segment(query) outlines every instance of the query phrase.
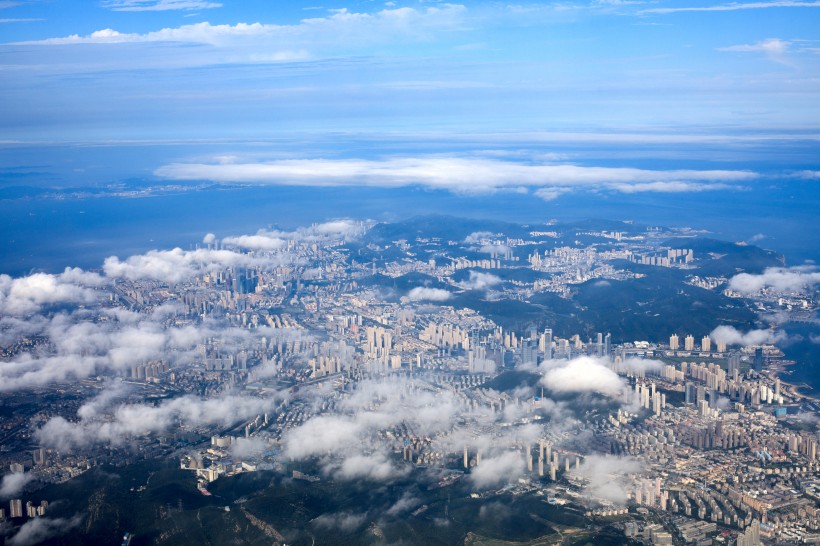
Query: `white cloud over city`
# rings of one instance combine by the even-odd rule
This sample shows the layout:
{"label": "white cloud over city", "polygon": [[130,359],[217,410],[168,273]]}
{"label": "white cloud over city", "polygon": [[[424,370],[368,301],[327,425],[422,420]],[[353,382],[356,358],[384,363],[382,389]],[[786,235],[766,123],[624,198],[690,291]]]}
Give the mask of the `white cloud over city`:
{"label": "white cloud over city", "polygon": [[744,293],[754,293],[764,289],[768,289],[780,292],[794,292],[809,289],[814,289],[820,282],[820,272],[816,266],[812,265],[804,266],[782,267],[769,267],[759,274],[741,273],[734,276],[729,280],[729,288]]}
{"label": "white cloud over city", "polygon": [[341,160],[319,159],[293,159],[254,163],[174,163],[157,168],[154,173],[158,177],[171,180],[199,180],[227,183],[296,186],[319,186],[403,187],[415,185],[465,194],[478,194],[523,187],[535,190],[537,196],[550,200],[563,193],[575,190],[610,191],[625,193],[659,192],[664,193],[695,192],[744,188],[743,184],[759,177],[755,172],[731,170],[656,170],[622,167],[591,167],[569,164],[530,164],[476,157],[452,157],[429,156],[406,158],[389,158],[378,160],[349,159]]}

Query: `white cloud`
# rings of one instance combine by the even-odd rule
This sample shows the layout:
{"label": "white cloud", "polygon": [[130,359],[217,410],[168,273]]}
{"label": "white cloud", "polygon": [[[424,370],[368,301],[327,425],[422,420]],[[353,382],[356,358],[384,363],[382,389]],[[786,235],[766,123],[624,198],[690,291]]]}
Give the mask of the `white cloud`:
{"label": "white cloud", "polygon": [[568,188],[554,187],[546,187],[538,189],[534,192],[534,195],[545,201],[552,201],[556,199],[570,190]]}
{"label": "white cloud", "polygon": [[189,10],[210,9],[222,7],[221,3],[212,2],[200,0],[108,0],[101,5],[106,8],[116,11],[151,11]]}
{"label": "white cloud", "polygon": [[2,481],[0,484],[0,498],[3,498],[7,499],[15,497],[21,493],[25,487],[34,477],[32,473],[19,472],[4,475]]}
{"label": "white cloud", "polygon": [[578,470],[573,469],[573,473],[586,481],[585,491],[587,495],[617,503],[624,503],[627,498],[626,486],[628,482],[627,475],[637,473],[642,470],[642,466],[637,460],[629,458],[623,458],[604,455],[587,455]]}
{"label": "white cloud", "polygon": [[787,63],[786,54],[789,50],[790,42],[775,38],[771,38],[752,44],[743,44],[719,48],[719,51],[734,52],[740,52],[761,53],[771,60],[781,63]]}
{"label": "white cloud", "polygon": [[286,243],[283,239],[275,236],[271,236],[263,232],[253,235],[246,235],[226,237],[222,240],[223,244],[254,250],[277,250],[283,248]]}
{"label": "white cloud", "polygon": [[485,488],[496,485],[513,481],[524,472],[524,460],[522,454],[516,451],[508,451],[498,455],[482,457],[481,462],[472,469],[470,476],[471,481],[479,488]]}
{"label": "white cloud", "polygon": [[385,481],[407,473],[407,469],[400,469],[393,464],[383,453],[375,453],[373,454],[359,454],[350,456],[344,459],[339,467],[335,477],[348,480],[367,479],[375,481]]}
{"label": "white cloud", "polygon": [[[39,18],[0,18],[0,24],[4,24],[24,22],[36,22],[45,21],[45,19]],[[0,9],[2,9],[3,5],[0,5]]]}
{"label": "white cloud", "polygon": [[26,521],[20,528],[18,532],[7,541],[8,546],[32,546],[43,542],[49,539],[63,534],[80,525],[82,519],[82,515],[76,515],[71,518],[57,518],[39,517]]}
{"label": "white cloud", "polygon": [[216,241],[216,237],[215,234],[211,233],[207,233],[203,238],[203,243],[208,245],[212,244]]}
{"label": "white cloud", "polygon": [[546,362],[542,367],[545,371],[540,383],[551,390],[559,393],[572,392],[576,393],[587,392],[601,393],[613,397],[617,396],[622,393],[626,385],[623,379],[597,359],[585,355],[568,361],[554,360]]}
{"label": "white cloud", "polygon": [[569,164],[527,164],[495,159],[477,158],[426,156],[375,160],[351,159],[338,160],[318,159],[293,159],[254,163],[176,163],[159,167],[154,174],[158,177],[175,180],[208,180],[213,182],[297,186],[336,186],[401,187],[415,185],[467,194],[478,194],[522,187],[532,187],[544,190],[538,197],[549,199],[577,188],[601,189],[626,193],[647,192],[677,192],[710,191],[730,188],[739,183],[757,178],[758,174],[747,171],[715,170],[653,170],[618,167],[587,167]]}
{"label": "white cloud", "polygon": [[791,292],[800,291],[808,288],[813,289],[820,281],[820,273],[815,266],[796,266],[791,268],[781,267],[774,267],[766,268],[762,274],[753,274],[743,273],[736,275],[729,280],[729,287],[734,290],[745,293],[755,293],[765,288],[780,292]]}
{"label": "white cloud", "polygon": [[331,529],[337,529],[348,533],[353,531],[360,527],[366,520],[366,514],[358,514],[350,512],[339,512],[341,513],[323,514],[311,521],[315,526]]}
{"label": "white cloud", "polygon": [[203,399],[192,396],[184,396],[165,401],[155,406],[144,404],[127,404],[119,406],[110,414],[86,414],[77,422],[71,422],[61,417],[55,417],[46,422],[35,434],[41,444],[63,450],[70,450],[77,447],[88,447],[99,443],[117,445],[124,445],[131,437],[163,432],[175,426],[193,427],[217,424],[227,426],[242,420],[267,412],[281,400],[277,397],[261,398],[239,395],[225,395],[217,398]]}
{"label": "white cloud", "polygon": [[322,416],[311,419],[301,426],[288,432],[286,436],[286,446],[285,453],[289,458],[300,459],[324,454],[331,451],[349,445],[351,441],[358,444],[358,435],[365,430],[364,424],[347,417],[333,416]]}
{"label": "white cloud", "polygon": [[422,287],[416,287],[409,291],[407,296],[410,301],[446,301],[452,298],[452,293],[446,290],[442,289]]}
{"label": "white cloud", "polygon": [[[436,392],[426,389],[422,381],[393,378],[383,381],[360,381],[355,390],[337,404],[333,414],[313,417],[303,424],[287,431],[283,437],[285,456],[295,460],[314,458],[319,460],[323,473],[336,479],[386,481],[405,474],[408,469],[391,462],[393,445],[383,440],[377,432],[404,424],[417,435],[428,436],[450,429],[453,417],[460,411],[461,404],[454,393],[447,391]],[[317,394],[317,399],[323,399],[321,394]]]}
{"label": "white cloud", "polygon": [[123,278],[131,280],[153,280],[170,283],[178,283],[189,279],[199,273],[204,273],[239,266],[249,267],[265,263],[248,255],[227,250],[198,249],[189,251],[185,251],[179,248],[175,248],[171,250],[153,250],[141,255],[130,256],[122,262],[116,255],[105,259],[103,266],[106,276],[114,278]]}
{"label": "white cloud", "polygon": [[[355,13],[344,9],[336,10],[327,17],[305,19],[294,25],[281,25],[260,23],[214,24],[204,22],[143,33],[122,33],[110,28],[101,29],[84,36],[76,35],[32,41],[22,43],[42,45],[104,44],[166,42],[194,43],[221,46],[255,45],[257,54],[262,47],[281,47],[291,51],[305,47],[331,48],[335,46],[348,47],[354,42],[360,45],[370,43],[380,43],[400,38],[421,39],[434,31],[460,28],[462,16],[467,9],[462,6],[447,4],[440,7],[431,7],[423,9],[405,8],[386,9],[373,13]],[[160,6],[181,5],[185,2],[139,2],[126,0],[118,4],[130,4],[133,10],[142,4]]]}
{"label": "white cloud", "polygon": [[501,279],[497,276],[489,273],[475,271],[471,270],[469,273],[469,280],[457,284],[462,288],[469,290],[485,290],[500,283]]}
{"label": "white cloud", "polygon": [[104,285],[109,281],[97,275],[75,268],[66,268],[63,273],[57,275],[42,273],[36,273],[25,277],[13,278],[7,275],[0,275],[0,314],[17,315],[26,315],[39,311],[43,306],[70,303],[78,303],[89,304],[97,300],[97,293],[94,289]]}
{"label": "white cloud", "polygon": [[487,231],[478,231],[470,234],[465,238],[465,243],[472,244],[478,243],[484,240],[488,240],[492,239],[496,236],[494,233]]}
{"label": "white cloud", "polygon": [[787,338],[785,332],[766,329],[751,330],[744,333],[731,326],[722,325],[717,327],[710,333],[710,337],[716,341],[722,341],[729,345],[742,345],[740,346],[771,344],[776,343]]}
{"label": "white cloud", "polygon": [[268,449],[269,445],[267,440],[261,437],[256,436],[254,437],[238,437],[234,439],[230,447],[230,453],[234,458],[241,459],[258,456]]}
{"label": "white cloud", "polygon": [[659,8],[652,8],[640,11],[639,13],[644,14],[654,13],[660,14],[680,12],[715,11],[730,11],[760,9],[792,7],[803,8],[811,8],[820,7],[820,2],[816,1],[804,2],[792,0],[775,0],[777,1],[763,2],[734,3],[708,6],[693,6],[681,7]]}
{"label": "white cloud", "polygon": [[222,242],[226,245],[253,250],[265,250],[269,251],[283,249],[289,240],[305,242],[338,238],[345,240],[351,240],[356,238],[365,231],[365,223],[348,219],[340,219],[301,228],[294,231],[270,231],[260,230],[254,235],[231,236],[223,238]]}

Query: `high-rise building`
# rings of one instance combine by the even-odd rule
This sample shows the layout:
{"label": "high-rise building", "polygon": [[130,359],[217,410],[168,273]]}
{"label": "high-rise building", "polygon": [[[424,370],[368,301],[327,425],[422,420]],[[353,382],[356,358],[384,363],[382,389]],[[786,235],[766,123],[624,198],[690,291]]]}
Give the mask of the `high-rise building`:
{"label": "high-rise building", "polygon": [[10,502],[10,518],[19,518],[23,517],[23,505],[21,499],[12,499]]}
{"label": "high-rise building", "polygon": [[526,364],[537,365],[537,346],[534,341],[527,339],[522,342],[521,351],[521,356],[522,364]]}
{"label": "high-rise building", "polygon": [[685,338],[685,345],[684,347],[686,351],[693,351],[694,349],[694,337],[691,335],[687,335]]}
{"label": "high-rise building", "polygon": [[551,360],[553,355],[552,352],[552,346],[553,336],[552,329],[545,329],[545,337],[544,356],[545,360]]}
{"label": "high-rise building", "polygon": [[706,353],[711,352],[711,340],[709,336],[705,336],[702,338],[701,345],[701,351]]}
{"label": "high-rise building", "polygon": [[677,335],[678,334],[672,334],[674,335],[670,336],[669,343],[670,350],[675,351],[679,350],[679,339]]}
{"label": "high-rise building", "polygon": [[739,373],[740,365],[740,354],[736,352],[732,352],[728,358],[728,373],[729,377],[734,378],[735,373]]}
{"label": "high-rise building", "polygon": [[39,448],[32,452],[33,461],[35,465],[41,465],[45,463],[46,457],[46,453],[44,448]]}
{"label": "high-rise building", "polygon": [[603,336],[601,332],[597,333],[596,350],[596,354],[599,358],[603,356]]}
{"label": "high-rise building", "polygon": [[611,333],[607,333],[605,337],[604,338],[604,357],[609,358],[611,354]]}
{"label": "high-rise building", "polygon": [[756,347],[754,353],[753,369],[756,371],[762,371],[764,364],[763,351],[762,347]]}
{"label": "high-rise building", "polygon": [[717,348],[717,352],[721,353],[725,353],[726,351],[726,342],[722,340],[718,340],[716,343]]}

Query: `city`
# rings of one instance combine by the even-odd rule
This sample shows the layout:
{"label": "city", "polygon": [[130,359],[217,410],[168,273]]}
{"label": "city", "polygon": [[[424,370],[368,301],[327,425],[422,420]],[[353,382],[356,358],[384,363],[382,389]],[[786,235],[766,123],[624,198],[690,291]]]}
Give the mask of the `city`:
{"label": "city", "polygon": [[[107,259],[99,272],[67,268],[63,273],[2,278],[3,437],[4,491],[17,493],[0,515],[17,528],[49,516],[56,498],[42,498],[41,484],[61,485],[99,467],[125,467],[144,461],[170,461],[192,479],[191,491],[212,499],[214,486],[244,474],[263,473],[290,477],[316,489],[330,483],[392,483],[410,478],[424,484],[428,495],[448,491],[444,520],[453,495],[484,504],[508,496],[532,499],[575,518],[575,524],[528,538],[548,544],[596,542],[660,544],[796,544],[820,541],[817,417],[820,403],[780,377],[794,365],[780,348],[786,323],[816,322],[817,296],[809,270],[784,267],[777,255],[748,245],[708,240],[691,231],[622,223],[613,231],[551,221],[539,226],[471,222],[442,217],[423,217],[395,224],[340,220],[287,232],[263,230],[251,235],[204,238],[198,247]],[[348,522],[328,524],[340,533],[379,532],[380,518],[443,519],[420,493],[379,514],[340,512]],[[304,531],[290,530],[243,509],[249,522],[279,543],[304,541]],[[609,310],[608,293],[659,279],[648,293],[656,303],[634,300]],[[714,310],[709,331],[683,316],[689,304],[708,301]],[[67,531],[80,532],[79,506],[58,518]],[[642,339],[624,336],[655,325],[659,328]],[[669,312],[665,309],[667,293],[678,294]],[[561,314],[539,313],[539,301]],[[742,262],[753,273],[737,273]]]}

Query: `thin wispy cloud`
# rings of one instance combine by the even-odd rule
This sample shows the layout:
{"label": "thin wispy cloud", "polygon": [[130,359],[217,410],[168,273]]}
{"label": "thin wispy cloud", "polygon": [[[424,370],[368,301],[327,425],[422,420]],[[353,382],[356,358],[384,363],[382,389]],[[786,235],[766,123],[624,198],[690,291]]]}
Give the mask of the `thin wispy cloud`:
{"label": "thin wispy cloud", "polygon": [[176,163],[162,166],[153,173],[160,178],[175,180],[205,180],[214,182],[293,186],[337,186],[392,187],[419,186],[465,194],[478,194],[524,187],[536,190],[536,195],[548,201],[574,189],[605,190],[627,193],[653,192],[674,193],[738,188],[740,183],[757,178],[758,174],[748,171],[724,170],[653,170],[618,167],[589,167],[570,164],[527,164],[483,158],[429,156],[375,160],[352,159],[348,160],[313,159],[284,160],[254,163]]}
{"label": "thin wispy cloud", "polygon": [[775,38],[771,38],[752,44],[744,44],[736,45],[720,48],[717,50],[728,52],[755,53],[763,54],[770,60],[783,64],[787,64],[787,60],[786,55],[790,46],[790,42]]}
{"label": "thin wispy cloud", "polygon": [[111,28],[104,28],[85,35],[73,35],[21,42],[28,45],[112,44],[166,42],[207,44],[215,46],[248,45],[260,46],[273,43],[294,47],[294,44],[322,46],[335,45],[349,45],[353,41],[360,45],[375,42],[391,41],[401,36],[423,38],[431,31],[459,28],[462,16],[466,10],[463,6],[447,5],[422,9],[405,8],[387,9],[373,13],[356,13],[345,10],[338,10],[326,17],[304,19],[297,24],[285,25],[262,23],[213,24],[205,22],[166,28],[144,33],[124,33]]}
{"label": "thin wispy cloud", "polygon": [[706,12],[727,11],[748,10],[791,7],[798,8],[815,8],[820,7],[820,1],[810,2],[803,2],[788,0],[764,2],[734,3],[706,6],[673,7],[665,8],[653,8],[641,10],[639,14],[660,14],[682,12]]}
{"label": "thin wispy cloud", "polygon": [[193,10],[218,8],[223,7],[221,3],[205,1],[191,0],[111,0],[101,4],[106,8],[116,11],[148,11]]}

